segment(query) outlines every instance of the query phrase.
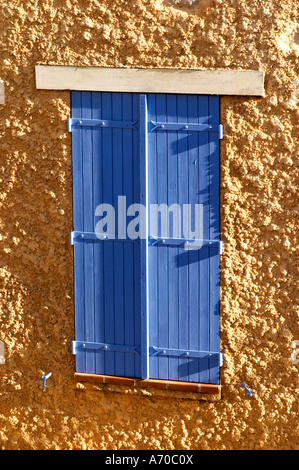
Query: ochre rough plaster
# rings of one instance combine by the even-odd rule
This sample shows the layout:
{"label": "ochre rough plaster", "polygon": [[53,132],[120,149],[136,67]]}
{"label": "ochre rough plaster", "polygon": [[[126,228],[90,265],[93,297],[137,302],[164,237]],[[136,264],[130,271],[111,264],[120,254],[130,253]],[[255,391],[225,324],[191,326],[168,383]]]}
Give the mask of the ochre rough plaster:
{"label": "ochre rough plaster", "polygon": [[[151,0],[98,0],[2,0],[0,8],[0,80],[4,80],[6,101],[0,108],[1,208],[0,216],[1,260],[0,338],[5,344],[5,364],[0,366],[0,448],[6,449],[298,449],[298,365],[291,361],[291,341],[299,340],[297,291],[298,207],[296,197],[298,182],[298,46],[294,41],[298,16],[298,2],[294,0],[205,0],[192,8]],[[73,383],[74,361],[70,347],[74,334],[72,252],[69,239],[72,223],[71,141],[65,124],[70,112],[69,92],[36,91],[34,69],[37,62],[42,64],[155,67],[260,69],[266,72],[266,93],[264,98],[225,97],[221,99],[221,119],[226,133],[221,145],[221,232],[225,246],[222,258],[221,287],[221,349],[226,355],[221,375],[222,391],[221,400],[212,401],[160,395],[145,391],[138,393]],[[43,392],[41,376],[51,371],[51,375]],[[254,396],[247,396],[240,382],[247,384]]]}

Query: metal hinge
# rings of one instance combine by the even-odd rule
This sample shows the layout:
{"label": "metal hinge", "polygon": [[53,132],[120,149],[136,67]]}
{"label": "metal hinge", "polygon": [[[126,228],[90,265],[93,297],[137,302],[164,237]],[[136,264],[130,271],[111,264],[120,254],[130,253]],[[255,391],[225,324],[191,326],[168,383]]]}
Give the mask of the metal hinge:
{"label": "metal hinge", "polygon": [[223,128],[222,124],[216,125],[205,124],[191,123],[181,123],[161,122],[151,121],[152,127],[150,132],[157,131],[167,131],[200,132],[218,132],[218,138],[221,139],[223,138]]}
{"label": "metal hinge", "polygon": [[184,359],[192,358],[217,360],[220,367],[223,365],[223,357],[222,353],[218,352],[207,351],[203,351],[179,349],[164,348],[160,348],[153,346],[149,348],[150,350],[150,356],[157,356],[164,357],[168,356],[177,357]]}
{"label": "metal hinge", "polygon": [[100,241],[107,241],[129,243],[137,243],[138,240],[126,238],[126,239],[119,238],[118,239],[116,235],[112,235],[107,233],[103,233],[97,232],[98,233],[91,232],[77,231],[74,231],[70,232],[70,244],[73,245],[75,241],[83,241],[87,240]]}
{"label": "metal hinge", "polygon": [[177,238],[170,238],[156,237],[152,236],[151,238],[153,239],[152,245],[169,245],[184,246],[185,249],[199,249],[203,247],[212,248],[218,248],[221,255],[222,254],[223,244],[221,240],[197,239]]}
{"label": "metal hinge", "polygon": [[112,128],[116,128],[133,129],[137,130],[138,126],[137,125],[138,121],[116,121],[112,120],[94,119],[69,118],[67,122],[68,130],[70,132],[72,132],[73,127],[89,127]]}
{"label": "metal hinge", "polygon": [[80,341],[72,341],[72,354],[76,355],[79,351],[81,352],[84,350],[93,350],[107,352],[111,351],[114,352],[132,353],[136,354],[140,354],[140,346],[116,345],[114,344],[104,343],[88,342]]}

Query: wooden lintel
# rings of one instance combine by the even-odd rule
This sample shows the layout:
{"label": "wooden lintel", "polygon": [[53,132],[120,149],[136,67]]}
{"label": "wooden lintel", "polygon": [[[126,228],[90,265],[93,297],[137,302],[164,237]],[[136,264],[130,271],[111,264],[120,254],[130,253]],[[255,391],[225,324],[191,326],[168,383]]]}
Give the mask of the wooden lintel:
{"label": "wooden lintel", "polygon": [[204,70],[160,69],[112,68],[88,66],[80,67],[61,65],[36,65],[36,89],[59,90],[95,91],[143,93],[164,93],[187,94],[260,96],[264,96],[264,72],[257,70]]}

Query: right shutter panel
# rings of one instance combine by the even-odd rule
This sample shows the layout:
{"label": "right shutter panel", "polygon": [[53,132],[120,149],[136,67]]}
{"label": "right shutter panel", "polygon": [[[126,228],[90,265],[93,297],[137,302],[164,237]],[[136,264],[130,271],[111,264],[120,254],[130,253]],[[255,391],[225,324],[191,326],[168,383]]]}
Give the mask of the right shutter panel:
{"label": "right shutter panel", "polygon": [[[170,240],[155,244],[151,241],[148,254],[149,290],[149,328],[150,378],[219,384],[220,355],[219,350],[219,298],[220,294],[219,281],[220,256],[219,229],[219,136],[217,131],[219,124],[219,97],[158,94],[148,96],[149,142],[148,148],[149,204],[165,204],[169,207],[173,204],[178,204],[182,210],[184,204],[191,204],[192,223],[194,231],[194,214],[195,204],[202,205],[203,225],[201,232],[202,238],[215,243],[205,243],[200,249],[186,250],[184,246]],[[202,131],[174,130],[165,125],[165,129],[153,129],[151,122],[207,124],[215,126],[213,131]],[[170,230],[169,237],[175,238]]]}

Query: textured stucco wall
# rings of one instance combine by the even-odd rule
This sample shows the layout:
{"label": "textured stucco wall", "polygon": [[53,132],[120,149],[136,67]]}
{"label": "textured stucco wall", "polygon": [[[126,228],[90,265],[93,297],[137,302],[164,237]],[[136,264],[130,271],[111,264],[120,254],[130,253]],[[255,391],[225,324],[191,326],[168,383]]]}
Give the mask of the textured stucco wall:
{"label": "textured stucco wall", "polygon": [[[6,363],[0,366],[0,449],[298,449],[297,402],[298,364],[291,361],[291,342],[299,340],[297,279],[298,211],[296,192],[298,185],[298,161],[299,47],[294,42],[298,16],[298,0],[208,0],[186,2],[153,0],[25,0],[2,0],[0,7],[0,79],[5,83],[5,104],[0,106],[1,209],[0,214],[1,257],[0,340],[4,342]],[[264,98],[224,97],[221,102],[225,137],[221,145],[221,230],[225,248],[222,258],[221,348],[225,355],[222,377],[222,398],[216,401],[200,401],[149,394],[121,392],[76,385],[73,380],[74,360],[69,346],[74,336],[72,258],[69,236],[72,225],[71,141],[65,125],[70,111],[69,92],[36,91],[34,69],[36,63],[49,64],[152,67],[259,69],[266,72],[266,94]],[[41,374],[52,373],[43,393]],[[253,391],[253,397],[246,396],[241,381]]]}

